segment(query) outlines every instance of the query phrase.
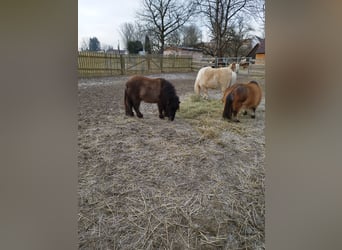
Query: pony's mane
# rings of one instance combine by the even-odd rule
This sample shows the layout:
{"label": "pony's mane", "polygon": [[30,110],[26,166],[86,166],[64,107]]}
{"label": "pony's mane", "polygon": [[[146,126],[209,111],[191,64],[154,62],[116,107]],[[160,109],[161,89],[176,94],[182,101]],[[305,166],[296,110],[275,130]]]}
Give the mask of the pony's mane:
{"label": "pony's mane", "polygon": [[255,81],[253,80],[248,83],[252,83],[257,85],[259,84]]}
{"label": "pony's mane", "polygon": [[161,90],[163,93],[164,94],[168,96],[176,96],[176,91],[173,85],[168,81],[163,78],[160,78],[162,85]]}

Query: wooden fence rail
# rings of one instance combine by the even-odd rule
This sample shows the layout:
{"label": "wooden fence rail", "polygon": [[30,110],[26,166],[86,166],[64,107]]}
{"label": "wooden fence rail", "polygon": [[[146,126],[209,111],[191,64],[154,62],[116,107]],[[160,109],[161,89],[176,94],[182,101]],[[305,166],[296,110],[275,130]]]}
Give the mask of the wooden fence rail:
{"label": "wooden fence rail", "polygon": [[142,74],[187,72],[196,71],[203,67],[208,66],[216,67],[221,66],[226,66],[233,62],[242,62],[242,60],[248,62],[248,73],[251,67],[250,61],[253,59],[251,58],[232,57],[220,58],[209,57],[195,60],[190,56],[186,56],[172,55],[168,56],[154,55],[135,55],[115,54],[99,52],[78,52],[78,77],[95,77],[108,76],[125,75]]}
{"label": "wooden fence rail", "polygon": [[188,72],[192,71],[192,56],[172,56],[150,55],[141,56],[139,55],[122,55],[97,52],[78,52],[78,73],[79,77],[85,77],[108,76],[121,75],[140,74],[159,73],[182,72]]}

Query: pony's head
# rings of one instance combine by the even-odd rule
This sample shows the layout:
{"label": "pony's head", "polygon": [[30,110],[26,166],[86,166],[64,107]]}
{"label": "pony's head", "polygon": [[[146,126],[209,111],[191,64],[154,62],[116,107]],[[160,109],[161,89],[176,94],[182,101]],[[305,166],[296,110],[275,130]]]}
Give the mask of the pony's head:
{"label": "pony's head", "polygon": [[229,69],[230,67],[232,71],[236,72],[236,63],[234,62],[230,64],[229,67]]}
{"label": "pony's head", "polygon": [[174,120],[176,111],[179,109],[179,105],[180,103],[179,98],[176,93],[176,91],[174,87],[171,83],[164,79],[161,79],[162,85],[161,93],[160,97],[165,106],[165,116],[169,118],[169,120],[173,121]]}
{"label": "pony's head", "polygon": [[179,110],[179,103],[180,105],[179,97],[176,95],[169,99],[168,104],[166,108],[166,115],[170,121],[173,121],[175,117],[176,111]]}

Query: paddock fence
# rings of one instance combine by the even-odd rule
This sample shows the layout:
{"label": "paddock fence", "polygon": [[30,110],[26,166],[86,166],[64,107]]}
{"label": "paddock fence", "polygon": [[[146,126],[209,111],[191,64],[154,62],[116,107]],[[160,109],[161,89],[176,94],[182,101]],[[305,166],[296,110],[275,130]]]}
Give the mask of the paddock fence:
{"label": "paddock fence", "polygon": [[217,68],[218,67],[224,67],[234,62],[237,63],[245,63],[246,67],[244,68],[248,68],[253,64],[255,64],[255,58],[254,60],[250,57],[202,57],[204,58],[199,58],[195,60],[193,60],[192,65],[193,70],[198,70],[203,67],[209,66]]}
{"label": "paddock fence", "polygon": [[192,72],[192,56],[175,56],[147,55],[133,55],[115,54],[96,52],[78,52],[78,77],[96,77],[109,76],[124,75],[143,74],[160,73],[183,72]]}
{"label": "paddock fence", "polygon": [[223,67],[228,65],[233,62],[242,63],[246,63],[242,68],[240,65],[240,70],[244,69],[248,75],[258,64],[264,64],[264,61],[260,62],[249,57],[228,57],[218,58],[212,57],[194,58],[188,55],[171,55],[167,56],[157,55],[136,55],[116,54],[100,52],[78,52],[78,77],[99,77],[125,75],[164,73],[170,73],[197,72],[200,68],[208,66],[217,67]]}

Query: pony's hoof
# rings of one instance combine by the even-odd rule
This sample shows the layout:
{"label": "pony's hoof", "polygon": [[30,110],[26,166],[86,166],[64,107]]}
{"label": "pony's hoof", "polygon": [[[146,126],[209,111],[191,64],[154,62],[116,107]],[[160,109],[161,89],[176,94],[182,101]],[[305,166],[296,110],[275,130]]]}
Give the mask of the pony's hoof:
{"label": "pony's hoof", "polygon": [[248,113],[249,112],[245,111],[244,110],[243,115],[247,115]]}
{"label": "pony's hoof", "polygon": [[236,119],[235,118],[234,122],[240,122],[240,120]]}
{"label": "pony's hoof", "polygon": [[255,115],[251,115],[251,118],[255,119],[257,117]]}
{"label": "pony's hoof", "polygon": [[160,120],[161,119],[164,119],[164,115],[159,115]]}
{"label": "pony's hoof", "polygon": [[141,114],[137,114],[138,119],[139,118],[143,118],[143,115]]}
{"label": "pony's hoof", "polygon": [[133,117],[134,115],[135,114],[131,113],[126,112],[126,115],[129,116]]}

